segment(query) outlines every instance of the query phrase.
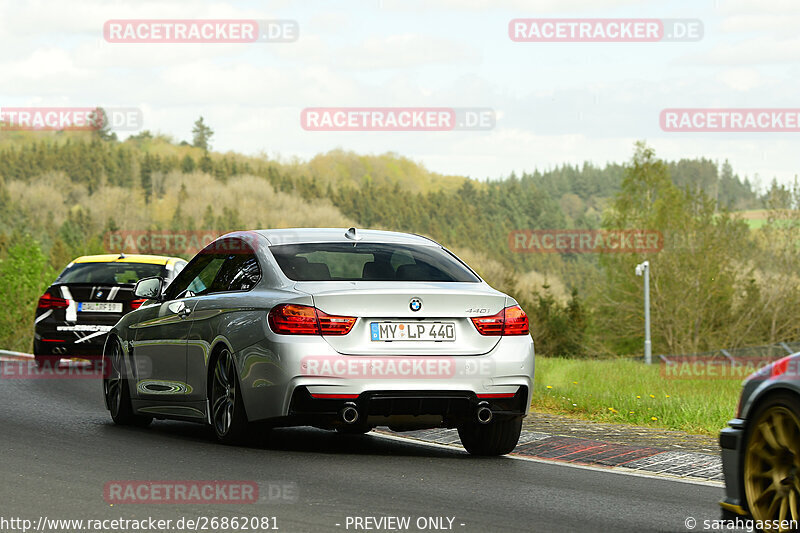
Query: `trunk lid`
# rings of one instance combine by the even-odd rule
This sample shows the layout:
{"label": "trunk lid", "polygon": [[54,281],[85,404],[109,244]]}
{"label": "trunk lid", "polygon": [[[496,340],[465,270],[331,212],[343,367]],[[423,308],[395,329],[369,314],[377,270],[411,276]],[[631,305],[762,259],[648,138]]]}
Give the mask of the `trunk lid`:
{"label": "trunk lid", "polygon": [[[500,336],[480,336],[469,317],[492,315],[502,310],[506,304],[506,296],[482,283],[458,283],[416,282],[400,285],[394,282],[358,281],[326,281],[322,282],[298,282],[295,288],[312,296],[315,307],[328,314],[359,318],[350,332],[345,336],[324,335],[325,340],[338,352],[345,355],[479,355],[491,351],[499,341]],[[409,328],[423,327],[429,330],[435,324],[440,333],[445,326],[451,326],[456,340],[373,340],[374,334],[381,326],[385,330],[394,326],[396,334],[400,325]],[[418,299],[421,306],[417,311],[412,310],[411,299]]]}

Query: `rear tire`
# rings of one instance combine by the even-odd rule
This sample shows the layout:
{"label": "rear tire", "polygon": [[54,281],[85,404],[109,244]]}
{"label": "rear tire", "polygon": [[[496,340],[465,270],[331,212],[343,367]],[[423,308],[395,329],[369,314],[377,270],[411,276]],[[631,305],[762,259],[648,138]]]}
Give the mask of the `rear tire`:
{"label": "rear tire", "polygon": [[522,423],[522,417],[505,420],[495,420],[487,424],[481,424],[476,421],[466,422],[458,426],[458,432],[463,446],[471,455],[488,456],[497,456],[509,453],[516,447],[521,433]]}
{"label": "rear tire", "polygon": [[108,409],[115,424],[120,425],[129,425],[143,427],[147,426],[153,421],[152,417],[135,414],[132,408],[129,388],[122,355],[122,349],[117,338],[109,341],[110,353],[103,353],[103,368],[107,368],[107,374],[103,378],[103,389]]}
{"label": "rear tire", "polygon": [[211,416],[212,426],[218,441],[224,444],[234,445],[243,443],[247,437],[249,425],[243,402],[237,373],[232,354],[228,349],[224,348],[215,360],[210,378],[212,382],[211,391]]}

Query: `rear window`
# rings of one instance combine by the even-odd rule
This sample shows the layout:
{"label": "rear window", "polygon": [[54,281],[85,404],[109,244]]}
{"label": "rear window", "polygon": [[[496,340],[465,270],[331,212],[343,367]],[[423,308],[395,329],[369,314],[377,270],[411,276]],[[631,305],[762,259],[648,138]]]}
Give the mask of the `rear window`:
{"label": "rear window", "polygon": [[163,265],[153,264],[121,262],[113,262],[111,263],[75,263],[65,269],[57,279],[55,283],[86,283],[115,285],[120,284],[135,284],[139,279],[162,275],[164,267]]}
{"label": "rear window", "polygon": [[447,251],[436,246],[421,246],[373,243],[309,243],[271,246],[270,250],[276,259],[279,266],[288,278],[297,281],[326,281],[330,280],[353,281],[424,281],[447,282],[476,282],[480,281],[464,264]]}

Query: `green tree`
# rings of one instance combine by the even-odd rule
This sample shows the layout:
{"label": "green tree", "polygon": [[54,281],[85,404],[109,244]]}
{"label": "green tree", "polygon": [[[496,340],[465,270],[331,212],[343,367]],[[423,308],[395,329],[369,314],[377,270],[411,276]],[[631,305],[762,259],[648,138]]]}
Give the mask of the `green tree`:
{"label": "green tree", "polygon": [[181,163],[181,171],[188,174],[194,172],[197,166],[194,160],[190,154],[186,154],[183,159]]}
{"label": "green tree", "polygon": [[59,229],[58,236],[64,242],[71,252],[73,256],[78,255],[96,254],[105,252],[99,233],[95,228],[91,214],[87,209],[78,204],[68,211],[67,218]]}
{"label": "green tree", "polygon": [[153,183],[152,176],[156,165],[155,158],[149,154],[145,154],[140,167],[140,183],[145,195],[145,201],[149,203],[153,192]]}
{"label": "green tree", "polygon": [[49,258],[51,267],[58,271],[63,269],[75,258],[69,248],[61,238],[57,237],[56,238],[50,250]]}
{"label": "green tree", "polygon": [[103,141],[117,141],[117,134],[111,130],[111,125],[106,111],[102,107],[98,107],[89,115],[89,120],[94,136]]}
{"label": "green tree", "polygon": [[208,152],[205,152],[201,158],[199,164],[199,169],[203,172],[208,174],[212,174],[214,170],[213,162]]}
{"label": "green tree", "polygon": [[204,119],[201,115],[198,120],[194,124],[192,131],[193,139],[193,146],[202,149],[206,151],[210,150],[210,138],[214,135],[214,131],[204,122]]}
{"label": "green tree", "polygon": [[216,219],[211,205],[207,205],[204,214],[202,224],[203,222],[203,227],[200,229],[207,230],[217,230]]}
{"label": "green tree", "polygon": [[758,302],[753,307],[760,310],[746,326],[752,330],[752,337],[762,342],[772,343],[800,337],[800,327],[796,319],[800,310],[800,276],[797,271],[800,264],[800,187],[796,177],[792,185],[782,187],[787,193],[768,197],[773,202],[768,205],[769,210],[766,223],[755,232],[758,245],[758,253],[753,254],[753,261],[757,269],[757,280],[753,278],[750,299]]}
{"label": "green tree", "polygon": [[0,216],[5,213],[11,204],[11,199],[5,184],[5,181],[2,175],[0,175]]}
{"label": "green tree", "polygon": [[657,230],[663,235],[663,248],[660,252],[604,254],[599,262],[605,274],[605,283],[599,290],[598,330],[608,337],[611,350],[618,353],[640,353],[643,345],[643,292],[641,279],[635,275],[635,265],[646,259],[650,262],[651,311],[653,353],[693,353],[719,347],[741,345],[744,339],[739,328],[755,310],[742,309],[738,300],[752,275],[747,263],[750,236],[746,225],[726,212],[717,213],[715,202],[699,189],[680,190],[670,179],[667,165],[656,157],[654,151],[643,143],[637,143],[631,164],[627,167],[620,191],[605,215],[603,225],[606,230]]}
{"label": "green tree", "polygon": [[173,214],[170,224],[170,231],[179,231],[184,229],[184,223],[181,203],[179,203],[176,209]]}

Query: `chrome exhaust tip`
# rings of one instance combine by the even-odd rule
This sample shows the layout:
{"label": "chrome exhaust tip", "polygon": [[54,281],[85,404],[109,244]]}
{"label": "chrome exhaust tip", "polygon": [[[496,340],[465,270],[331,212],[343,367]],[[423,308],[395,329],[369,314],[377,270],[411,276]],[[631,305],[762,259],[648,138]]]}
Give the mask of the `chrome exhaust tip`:
{"label": "chrome exhaust tip", "polygon": [[359,413],[356,404],[348,401],[340,412],[340,415],[343,422],[347,424],[353,424],[358,421],[359,417]]}
{"label": "chrome exhaust tip", "polygon": [[478,422],[482,424],[487,424],[491,421],[493,417],[493,413],[489,406],[488,402],[479,402],[477,409],[476,414]]}

